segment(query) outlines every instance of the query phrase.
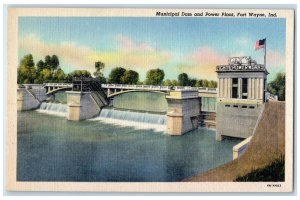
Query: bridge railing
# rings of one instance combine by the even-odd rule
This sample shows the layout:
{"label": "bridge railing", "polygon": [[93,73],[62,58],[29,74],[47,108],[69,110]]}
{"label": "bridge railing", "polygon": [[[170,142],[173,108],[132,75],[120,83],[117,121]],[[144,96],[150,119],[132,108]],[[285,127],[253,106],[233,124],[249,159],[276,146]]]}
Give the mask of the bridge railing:
{"label": "bridge railing", "polygon": [[168,91],[172,89],[171,88],[170,86],[164,86],[148,85],[135,85],[119,84],[102,84],[102,88],[113,89],[137,89],[154,90],[164,90]]}
{"label": "bridge railing", "polygon": [[[102,88],[111,89],[129,89],[136,90],[134,89],[140,90],[138,89],[145,90],[152,90],[169,91],[173,89],[176,90],[198,90],[199,92],[208,93],[217,93],[217,88],[198,87],[184,86],[167,86],[147,85],[138,85],[118,84],[101,84]],[[53,86],[60,87],[71,87],[74,85],[71,83],[45,83],[44,82],[43,87],[51,86],[52,88]]]}
{"label": "bridge railing", "polygon": [[170,86],[166,86],[148,85],[136,85],[118,84],[102,84],[102,88],[111,89],[137,89],[154,90],[169,91],[173,89],[176,90],[198,90],[199,92],[212,93],[216,93],[218,89],[214,88],[198,87],[184,86],[173,86],[175,87]]}
{"label": "bridge railing", "polygon": [[71,87],[74,85],[71,83],[45,83],[43,84],[44,88],[46,86],[52,86],[50,87],[54,86],[58,86],[59,87],[60,86],[61,87],[65,86],[63,87]]}

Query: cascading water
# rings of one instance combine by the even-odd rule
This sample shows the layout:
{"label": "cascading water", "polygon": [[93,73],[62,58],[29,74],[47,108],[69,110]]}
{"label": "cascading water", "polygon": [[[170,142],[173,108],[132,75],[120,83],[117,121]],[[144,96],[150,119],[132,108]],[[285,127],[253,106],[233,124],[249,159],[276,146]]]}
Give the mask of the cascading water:
{"label": "cascading water", "polygon": [[127,110],[115,110],[117,109],[103,108],[98,117],[93,120],[99,120],[105,123],[112,123],[117,125],[126,126],[132,126],[138,129],[152,129],[156,131],[164,131],[166,127],[166,115],[160,114],[146,113]]}
{"label": "cascading water", "polygon": [[42,102],[39,109],[36,111],[41,112],[48,114],[52,114],[56,115],[65,116],[67,112],[67,104],[56,103],[46,102]]}
{"label": "cascading water", "polygon": [[103,109],[100,114],[99,117],[102,118],[110,118],[123,120],[139,122],[146,123],[154,124],[165,125],[166,123],[166,117],[165,115],[157,114],[145,113],[129,111],[130,110],[123,110],[107,109]]}

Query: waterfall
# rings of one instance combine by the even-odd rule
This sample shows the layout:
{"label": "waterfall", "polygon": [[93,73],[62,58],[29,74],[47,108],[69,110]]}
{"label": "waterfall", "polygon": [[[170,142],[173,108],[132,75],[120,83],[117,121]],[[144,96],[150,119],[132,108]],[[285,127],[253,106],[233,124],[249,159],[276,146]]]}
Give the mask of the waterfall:
{"label": "waterfall", "polygon": [[129,110],[120,110],[105,108],[103,108],[98,117],[92,120],[99,120],[102,122],[107,123],[111,123],[122,126],[132,126],[138,129],[152,129],[158,131],[164,131],[166,127],[166,115],[160,114],[138,112]]}
{"label": "waterfall", "polygon": [[39,109],[36,111],[48,114],[58,115],[62,116],[66,116],[67,110],[67,104],[55,103],[46,102],[42,102]]}

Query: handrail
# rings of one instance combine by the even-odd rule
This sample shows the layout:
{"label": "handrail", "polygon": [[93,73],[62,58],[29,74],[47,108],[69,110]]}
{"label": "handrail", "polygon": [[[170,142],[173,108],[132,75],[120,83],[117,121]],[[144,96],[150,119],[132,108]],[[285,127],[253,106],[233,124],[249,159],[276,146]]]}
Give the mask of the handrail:
{"label": "handrail", "polygon": [[[131,89],[150,90],[154,90],[169,91],[173,89],[176,90],[198,90],[199,92],[212,93],[217,93],[217,88],[200,87],[182,86],[170,86],[150,85],[138,85],[120,84],[101,84],[102,89],[103,88],[110,89]],[[71,83],[45,83],[43,84],[26,84],[29,85],[41,85],[44,87],[49,87],[53,86],[60,87],[71,87],[74,85]]]}

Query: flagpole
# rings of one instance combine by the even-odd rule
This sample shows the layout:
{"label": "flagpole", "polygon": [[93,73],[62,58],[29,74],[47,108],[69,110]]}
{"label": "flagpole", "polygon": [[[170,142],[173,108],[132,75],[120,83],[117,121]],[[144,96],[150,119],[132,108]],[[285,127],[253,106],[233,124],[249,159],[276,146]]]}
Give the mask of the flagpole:
{"label": "flagpole", "polygon": [[265,45],[264,50],[265,48],[264,60],[265,70],[266,68],[266,51],[267,47],[266,42],[266,38],[263,40],[265,40],[265,44],[264,47]]}
{"label": "flagpole", "polygon": [[[265,44],[264,48],[265,46],[265,51],[264,60],[265,70],[267,70],[266,63],[266,49],[267,47],[266,42],[266,38],[263,40],[265,40]],[[267,82],[265,78],[265,80],[264,83],[265,81],[264,94],[266,94],[267,90]],[[264,102],[266,102],[266,95],[264,95]]]}

